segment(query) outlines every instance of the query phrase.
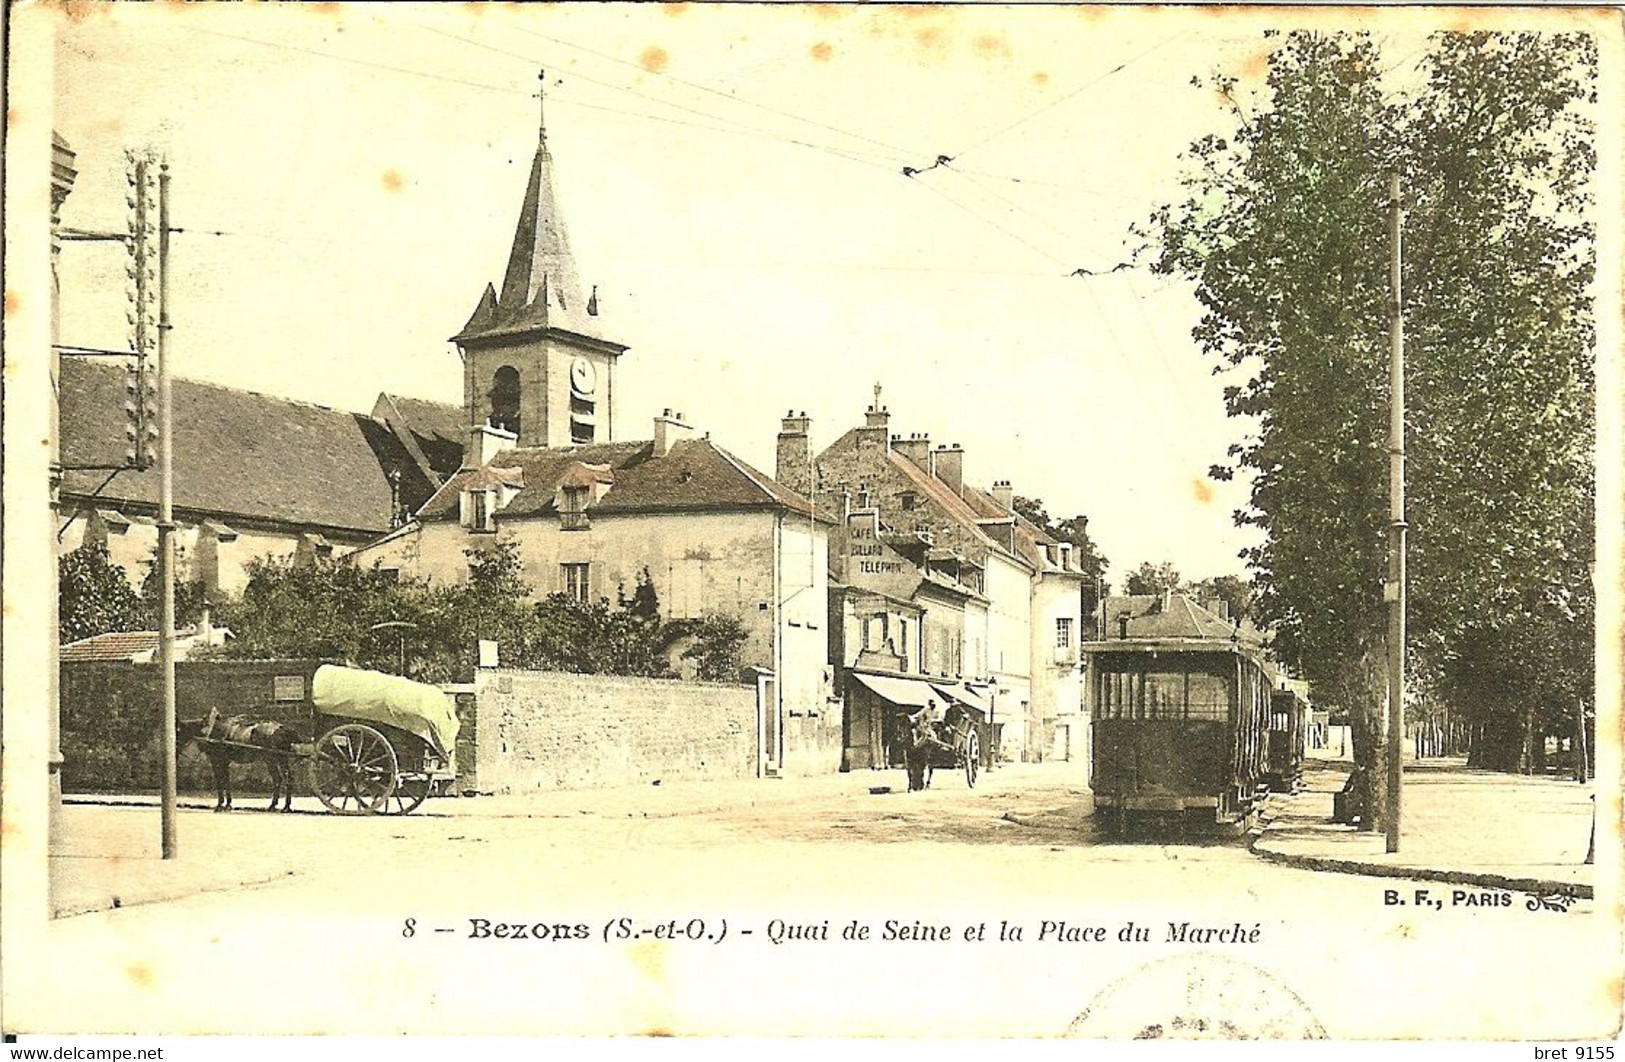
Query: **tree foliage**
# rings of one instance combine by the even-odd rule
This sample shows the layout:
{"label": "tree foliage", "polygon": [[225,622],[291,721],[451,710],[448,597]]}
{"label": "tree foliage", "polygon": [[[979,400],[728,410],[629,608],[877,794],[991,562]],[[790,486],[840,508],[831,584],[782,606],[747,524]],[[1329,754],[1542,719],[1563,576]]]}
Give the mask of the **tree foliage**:
{"label": "tree foliage", "polygon": [[[158,561],[158,550],[154,548],[139,590],[141,605],[136,621],[142,629],[157,630],[161,623],[161,567]],[[198,623],[205,603],[210,605],[204,585],[200,580],[178,579],[173,584],[174,620],[177,628]],[[176,549],[176,566],[179,571],[184,560],[183,550]]]}
{"label": "tree foliage", "polygon": [[1081,514],[1057,520],[1046,511],[1043,500],[1015,495],[1012,501],[1014,511],[1034,524],[1057,541],[1069,543],[1074,546],[1074,559],[1082,571],[1092,580],[1102,580],[1108,563],[1088,533],[1089,518]]}
{"label": "tree foliage", "polygon": [[[1185,199],[1157,209],[1147,230],[1157,271],[1193,280],[1204,314],[1193,337],[1236,382],[1225,389],[1226,411],[1253,426],[1215,476],[1250,475],[1250,504],[1236,518],[1263,531],[1264,542],[1244,555],[1255,575],[1256,608],[1278,630],[1278,647],[1315,685],[1318,698],[1374,725],[1382,704],[1385,616],[1389,282],[1385,203],[1390,173],[1402,175],[1406,211],[1403,304],[1406,326],[1411,659],[1421,680],[1482,727],[1504,732],[1507,717],[1528,715],[1512,686],[1483,680],[1485,662],[1500,651],[1505,666],[1529,676],[1560,658],[1574,663],[1551,687],[1589,700],[1589,670],[1557,644],[1590,646],[1592,615],[1584,579],[1592,512],[1592,274],[1590,103],[1594,103],[1595,44],[1585,35],[1437,33],[1407,86],[1369,35],[1303,33],[1276,40],[1265,86],[1249,94],[1233,77],[1210,82],[1229,104],[1234,131],[1197,140],[1186,155]],[[1355,743],[1360,761],[1374,767],[1373,725]]]}
{"label": "tree foliage", "polygon": [[72,551],[59,558],[59,639],[65,643],[109,632],[142,629],[143,604],[139,595],[131,586],[125,569],[112,561],[105,547],[86,545]]}
{"label": "tree foliage", "polygon": [[1144,561],[1133,571],[1128,574],[1125,581],[1125,593],[1133,595],[1160,595],[1167,591],[1176,591],[1182,588],[1182,577],[1171,561],[1155,564]]}
{"label": "tree foliage", "polygon": [[630,593],[620,587],[616,600],[580,601],[560,593],[534,600],[514,544],[501,540],[490,548],[466,550],[470,574],[465,582],[445,585],[398,577],[396,572],[325,559],[308,565],[270,559],[251,562],[249,579],[240,599],[228,606],[224,617],[236,636],[224,653],[237,658],[294,657],[333,659],[431,682],[467,681],[474,671],[480,641],[496,641],[503,666],[590,673],[671,677],[674,656],[695,658],[701,678],[730,681],[739,679],[738,651],[745,638],[738,620],[665,621],[647,569],[641,573]]}

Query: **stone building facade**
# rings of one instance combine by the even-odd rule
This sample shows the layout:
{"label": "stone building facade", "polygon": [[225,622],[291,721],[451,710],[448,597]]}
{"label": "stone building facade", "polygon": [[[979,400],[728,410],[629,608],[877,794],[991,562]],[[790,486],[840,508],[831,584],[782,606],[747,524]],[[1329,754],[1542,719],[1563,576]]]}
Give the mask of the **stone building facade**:
{"label": "stone building facade", "polygon": [[[810,419],[803,415],[786,415],[779,438],[777,478],[810,486],[818,508],[840,516],[831,545],[833,578],[842,586],[879,594],[920,608],[912,657],[920,673],[964,682],[984,697],[1005,759],[1074,758],[1073,729],[1081,727],[1081,693],[1077,656],[1083,575],[1070,549],[1012,510],[1013,491],[1006,480],[986,492],[964,482],[964,451],[957,446],[932,447],[927,434],[894,435],[878,394],[863,421],[814,457],[809,438]],[[871,609],[869,622],[888,611],[849,594],[847,610]],[[848,728],[849,760],[868,738]],[[832,658],[841,668],[854,668],[850,653]]]}

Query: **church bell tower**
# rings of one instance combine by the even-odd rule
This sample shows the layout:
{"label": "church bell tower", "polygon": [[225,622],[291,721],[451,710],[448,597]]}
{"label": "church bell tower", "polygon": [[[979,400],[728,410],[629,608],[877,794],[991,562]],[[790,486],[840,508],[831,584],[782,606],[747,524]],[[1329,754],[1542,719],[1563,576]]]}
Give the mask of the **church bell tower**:
{"label": "church bell tower", "polygon": [[614,440],[613,407],[616,363],[627,348],[606,338],[601,325],[596,287],[584,292],[570,250],[554,187],[553,160],[547,144],[544,117],[500,293],[489,283],[469,321],[453,339],[464,362],[465,413],[470,432],[487,425],[513,433],[522,447],[566,447]]}

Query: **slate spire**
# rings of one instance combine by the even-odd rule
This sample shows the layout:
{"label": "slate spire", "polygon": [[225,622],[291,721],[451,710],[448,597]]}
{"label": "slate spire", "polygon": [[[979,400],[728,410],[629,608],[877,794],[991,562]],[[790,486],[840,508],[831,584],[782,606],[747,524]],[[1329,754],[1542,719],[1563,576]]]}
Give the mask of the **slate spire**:
{"label": "slate spire", "polygon": [[539,106],[538,140],[502,285],[492,301],[487,292],[457,339],[467,339],[489,332],[553,327],[593,336],[596,332],[589,322],[597,316],[596,299],[589,302],[572,256],[555,189],[552,158],[546,138],[545,113]]}

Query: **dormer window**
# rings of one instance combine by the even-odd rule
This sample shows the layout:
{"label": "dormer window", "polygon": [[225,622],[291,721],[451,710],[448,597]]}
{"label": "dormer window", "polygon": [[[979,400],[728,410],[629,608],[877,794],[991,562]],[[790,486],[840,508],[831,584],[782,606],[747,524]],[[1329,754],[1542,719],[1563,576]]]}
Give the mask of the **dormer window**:
{"label": "dormer window", "polygon": [[566,530],[586,529],[589,525],[589,519],[586,512],[589,496],[589,488],[585,486],[570,486],[562,489],[559,504],[561,529]]}
{"label": "dormer window", "polygon": [[469,490],[462,493],[462,525],[473,532],[492,532],[496,531],[495,520],[495,492],[488,490]]}
{"label": "dormer window", "polygon": [[898,496],[902,510],[913,510],[917,508],[919,499],[917,494],[912,491],[905,491]]}

